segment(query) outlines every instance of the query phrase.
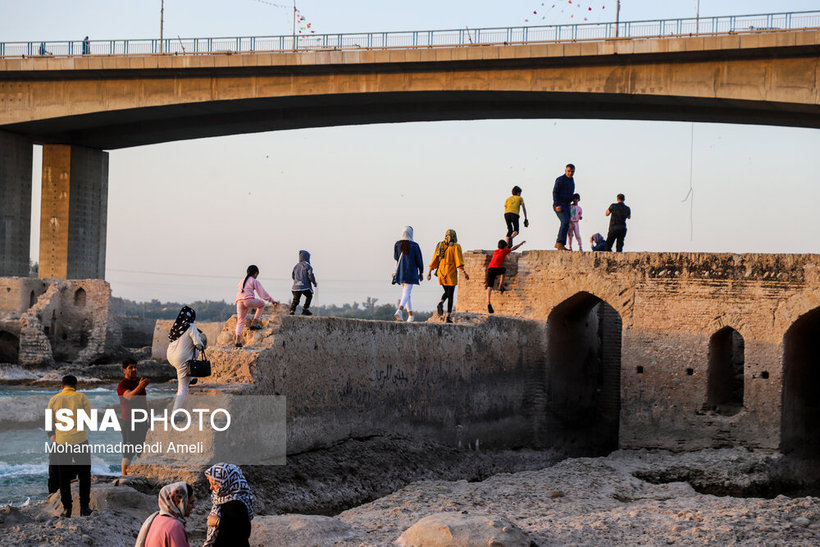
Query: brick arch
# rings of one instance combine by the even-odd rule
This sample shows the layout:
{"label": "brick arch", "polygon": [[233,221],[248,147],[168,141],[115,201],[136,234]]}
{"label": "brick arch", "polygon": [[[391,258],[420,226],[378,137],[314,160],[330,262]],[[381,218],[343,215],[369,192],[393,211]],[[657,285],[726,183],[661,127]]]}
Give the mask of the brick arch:
{"label": "brick arch", "polygon": [[743,407],[744,402],[745,376],[745,338],[741,332],[732,326],[726,325],[712,333],[709,339],[709,345],[707,379],[707,396],[704,407],[720,414],[730,416],[737,414]]}
{"label": "brick arch", "polygon": [[781,341],[786,334],[800,318],[820,307],[820,288],[812,290],[807,290],[798,294],[791,296],[779,305],[774,315],[773,334]]}
{"label": "brick arch", "polygon": [[547,383],[546,425],[552,435],[600,453],[605,453],[618,447],[621,391],[620,383],[622,319],[617,310],[598,296],[587,291],[578,291],[553,307],[547,319],[546,375]]}
{"label": "brick arch", "polygon": [[820,456],[820,364],[817,357],[820,347],[820,305],[798,317],[783,336],[782,410],[781,423],[781,443],[780,447],[783,452],[795,452],[815,457]]}
{"label": "brick arch", "polygon": [[621,284],[608,280],[597,279],[594,283],[574,282],[569,282],[553,293],[545,303],[547,307],[544,317],[548,318],[557,307],[579,294],[588,294],[612,307],[618,314],[624,326],[631,322],[635,293],[634,287],[626,283]]}

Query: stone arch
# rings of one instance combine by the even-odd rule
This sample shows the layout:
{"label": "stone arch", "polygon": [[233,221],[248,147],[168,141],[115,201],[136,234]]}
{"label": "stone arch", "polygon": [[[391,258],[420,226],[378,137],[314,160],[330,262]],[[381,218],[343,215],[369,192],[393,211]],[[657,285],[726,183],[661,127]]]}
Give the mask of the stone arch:
{"label": "stone arch", "polygon": [[714,333],[710,339],[709,346],[709,358],[707,378],[707,398],[705,407],[720,414],[730,416],[737,414],[743,408],[744,386],[745,340],[739,332],[731,327],[727,326]]}
{"label": "stone arch", "polygon": [[18,363],[19,353],[19,338],[13,334],[6,331],[0,331],[0,363],[10,363],[14,364]]}
{"label": "stone arch", "polygon": [[621,341],[622,323],[620,314],[604,300],[589,292],[578,292],[557,305],[550,313],[547,322],[547,349],[546,356],[547,378],[546,426],[552,435],[563,438],[570,443],[597,453],[605,453],[617,448],[620,422],[620,395]]}
{"label": "stone arch", "polygon": [[81,287],[74,292],[73,300],[75,307],[80,308],[84,308],[86,304],[87,300],[87,294],[85,290]]}
{"label": "stone arch", "polygon": [[820,455],[820,356],[820,307],[816,307],[798,318],[786,332],[784,336],[782,407],[781,428],[781,451],[816,457]]}

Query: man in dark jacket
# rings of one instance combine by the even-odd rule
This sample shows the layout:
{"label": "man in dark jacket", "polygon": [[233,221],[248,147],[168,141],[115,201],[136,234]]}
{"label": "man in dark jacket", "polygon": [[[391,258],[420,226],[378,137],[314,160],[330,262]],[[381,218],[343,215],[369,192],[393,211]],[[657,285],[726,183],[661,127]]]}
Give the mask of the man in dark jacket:
{"label": "man in dark jacket", "polygon": [[626,220],[631,218],[631,209],[624,204],[625,196],[622,194],[618,194],[616,203],[611,204],[605,214],[610,217],[610,224],[606,242],[606,250],[611,252],[613,244],[616,242],[616,252],[623,252],[624,241],[627,230],[626,225]]}
{"label": "man in dark jacket", "polygon": [[560,176],[556,179],[553,191],[553,208],[561,223],[558,233],[555,248],[561,250],[565,250],[566,239],[569,227],[571,213],[570,208],[572,199],[575,192],[575,185],[573,176],[575,171],[575,166],[572,164],[567,164],[565,168],[565,174]]}

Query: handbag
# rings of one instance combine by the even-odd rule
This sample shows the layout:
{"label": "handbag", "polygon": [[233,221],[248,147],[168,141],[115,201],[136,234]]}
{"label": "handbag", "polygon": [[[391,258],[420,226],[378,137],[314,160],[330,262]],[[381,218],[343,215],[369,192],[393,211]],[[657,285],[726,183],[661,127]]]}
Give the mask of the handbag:
{"label": "handbag", "polygon": [[202,350],[200,359],[192,359],[187,361],[188,371],[189,376],[197,378],[211,376],[211,363]]}
{"label": "handbag", "polygon": [[399,284],[398,283],[396,279],[396,278],[401,260],[404,255],[402,253],[396,263],[396,268],[392,275],[391,285]]}

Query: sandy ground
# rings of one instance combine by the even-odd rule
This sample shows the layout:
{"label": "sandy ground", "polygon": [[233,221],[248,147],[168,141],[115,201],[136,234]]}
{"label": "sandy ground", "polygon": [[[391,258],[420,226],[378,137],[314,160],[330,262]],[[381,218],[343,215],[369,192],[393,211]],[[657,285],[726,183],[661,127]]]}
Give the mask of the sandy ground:
{"label": "sandy ground", "polygon": [[[324,541],[318,536],[304,537],[305,544],[390,545],[407,528],[429,514],[444,512],[505,517],[526,532],[536,545],[733,545],[820,545],[820,499],[813,497],[785,497],[776,491],[795,487],[777,479],[788,466],[780,456],[737,449],[709,450],[683,454],[642,451],[619,451],[602,458],[571,458],[545,468],[552,455],[529,452],[481,453],[458,451],[427,443],[409,444],[393,439],[370,439],[292,458],[286,467],[250,469],[248,475],[259,499],[258,513],[266,516],[286,512],[321,512],[321,508],[352,506],[335,517],[352,528],[355,536],[338,542]],[[90,517],[63,519],[47,514],[47,505],[0,509],[0,544],[5,545],[131,545],[159,485],[150,481],[131,482],[147,494],[119,485],[129,493]],[[204,531],[204,517],[210,503],[201,502],[188,522],[193,546],[201,543]],[[718,496],[702,492],[767,495],[773,498]],[[502,468],[529,470],[485,476]],[[413,477],[431,479],[412,482]],[[94,488],[113,488],[99,484]]]}

